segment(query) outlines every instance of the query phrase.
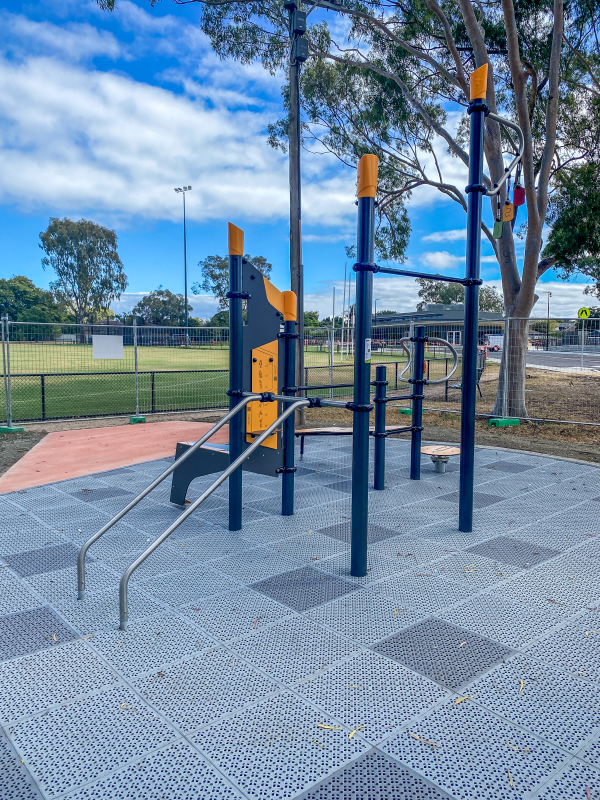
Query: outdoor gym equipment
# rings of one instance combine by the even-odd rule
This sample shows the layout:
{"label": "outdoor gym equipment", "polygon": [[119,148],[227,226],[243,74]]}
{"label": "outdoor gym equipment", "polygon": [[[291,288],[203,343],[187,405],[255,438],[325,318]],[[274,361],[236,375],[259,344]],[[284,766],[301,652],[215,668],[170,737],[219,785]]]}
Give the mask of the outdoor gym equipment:
{"label": "outdoor gym equipment", "polygon": [[[382,267],[374,263],[374,217],[378,162],[376,155],[363,155],[358,168],[358,217],[356,303],[356,338],[353,401],[348,403],[326,399],[296,397],[297,393],[315,388],[337,388],[345,385],[295,386],[296,296],[291,292],[279,292],[264,276],[243,258],[243,231],[229,224],[230,306],[230,369],[230,411],[195,444],[180,443],[174,463],[81,547],[78,556],[78,598],[85,597],[85,556],[90,547],[168,476],[173,475],[171,498],[183,505],[188,485],[193,478],[223,469],[222,474],[125,570],[120,583],[120,628],[126,629],[128,618],[128,586],[132,573],[229,477],[229,529],[242,529],[242,468],[267,474],[282,474],[282,515],[293,514],[294,474],[294,412],[301,407],[337,407],[353,411],[351,575],[361,577],[367,574],[369,412],[375,408],[375,489],[384,489],[385,457],[385,438],[393,432],[411,431],[411,479],[420,479],[423,386],[437,381],[424,380],[425,334],[421,325],[410,340],[415,346],[410,396],[386,398],[386,367],[377,366],[375,382],[371,383],[371,342],[373,274],[377,272],[461,283],[465,288],[465,331],[463,354],[459,527],[463,532],[472,530],[475,404],[478,312],[481,210],[481,194],[488,194],[483,181],[483,116],[489,111],[483,102],[488,71],[485,65],[471,75],[471,131],[468,203],[466,278],[456,278]],[[411,426],[389,430],[385,424],[386,403],[392,400],[411,400],[413,414]],[[230,422],[228,450],[221,446],[205,446],[210,438],[225,424]],[[248,323],[244,326],[242,302],[247,302]],[[375,385],[375,403],[371,405],[370,386]],[[282,359],[284,367],[283,387],[279,365]],[[288,405],[280,414],[281,404]]]}

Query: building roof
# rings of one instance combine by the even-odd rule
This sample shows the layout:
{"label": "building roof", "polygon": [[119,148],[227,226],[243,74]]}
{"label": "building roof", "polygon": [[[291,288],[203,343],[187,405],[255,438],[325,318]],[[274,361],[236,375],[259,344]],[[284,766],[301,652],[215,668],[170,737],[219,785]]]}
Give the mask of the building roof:
{"label": "building roof", "polygon": [[[464,304],[426,304],[423,310],[402,313],[377,316],[377,324],[408,324],[412,321],[434,321],[463,323],[464,319]],[[503,321],[503,314],[492,312],[485,312],[479,311],[479,319],[487,321]]]}

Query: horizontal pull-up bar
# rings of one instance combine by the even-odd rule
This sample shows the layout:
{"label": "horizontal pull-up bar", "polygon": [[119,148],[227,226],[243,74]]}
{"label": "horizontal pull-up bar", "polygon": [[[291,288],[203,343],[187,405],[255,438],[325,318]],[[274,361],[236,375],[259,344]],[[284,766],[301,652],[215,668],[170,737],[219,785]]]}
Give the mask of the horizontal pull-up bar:
{"label": "horizontal pull-up bar", "polygon": [[458,283],[465,286],[474,285],[480,285],[484,282],[480,279],[450,277],[437,274],[431,274],[385,267],[369,262],[358,262],[353,265],[353,272],[369,271],[375,273],[379,273],[428,279],[452,283]]}

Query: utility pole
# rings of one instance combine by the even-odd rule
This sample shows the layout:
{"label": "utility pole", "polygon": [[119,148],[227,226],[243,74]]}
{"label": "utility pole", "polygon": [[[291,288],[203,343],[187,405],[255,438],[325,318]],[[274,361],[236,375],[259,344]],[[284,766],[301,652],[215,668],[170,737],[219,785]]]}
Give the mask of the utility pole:
{"label": "utility pole", "polygon": [[189,342],[188,331],[188,292],[187,269],[187,253],[186,230],[186,220],[185,195],[187,191],[191,191],[192,185],[181,188],[175,188],[174,191],[183,195],[183,235],[184,257],[184,312],[185,344],[187,346]]}
{"label": "utility pole", "polygon": [[[304,306],[301,219],[301,176],[300,153],[301,126],[300,113],[300,66],[308,57],[308,43],[304,35],[307,25],[307,14],[299,9],[301,0],[284,0],[284,6],[288,12],[290,41],[289,84],[289,126],[288,130],[290,209],[290,265],[291,287],[297,298],[297,332],[296,385],[303,385],[304,367]],[[303,424],[304,410],[300,411],[300,424]]]}

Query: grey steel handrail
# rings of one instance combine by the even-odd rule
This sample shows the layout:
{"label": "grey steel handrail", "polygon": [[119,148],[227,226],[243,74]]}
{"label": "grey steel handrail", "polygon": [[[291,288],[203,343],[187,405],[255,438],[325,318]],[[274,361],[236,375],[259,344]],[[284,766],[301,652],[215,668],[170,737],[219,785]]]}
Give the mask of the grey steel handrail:
{"label": "grey steel handrail", "polygon": [[309,405],[310,401],[306,399],[298,399],[291,405],[231,464],[207,490],[184,511],[182,515],[175,520],[164,533],[155,540],[126,570],[121,579],[119,589],[120,617],[119,630],[126,630],[128,618],[128,597],[127,593],[129,580],[134,571],[201,505],[243,462],[267,438],[272,434],[279,424],[296,411],[301,406]]}
{"label": "grey steel handrail", "polygon": [[166,478],[184,461],[188,458],[197,450],[234,416],[253,400],[260,400],[260,395],[254,394],[248,394],[203,436],[162,473],[145,489],[82,546],[78,554],[77,565],[78,599],[82,600],[85,596],[85,557],[89,547],[93,544],[116,523],[121,519]]}
{"label": "grey steel handrail", "polygon": [[[441,379],[423,381],[427,385],[439,384],[447,382],[452,376],[456,370],[458,365],[458,356],[457,352],[450,342],[440,337],[431,336],[427,336],[427,341],[437,341],[448,347],[452,353],[453,357],[453,365],[451,371]],[[412,359],[412,355],[410,351],[404,343],[411,340],[408,336],[400,340],[400,344],[408,355],[408,360],[406,365],[397,375],[398,380],[409,382],[409,380],[402,377],[411,365]]]}
{"label": "grey steel handrail", "polygon": [[493,189],[485,192],[485,196],[491,197],[497,195],[502,186],[506,181],[513,170],[522,159],[524,148],[524,137],[521,128],[516,124],[489,111],[486,118],[493,120],[499,124],[512,129],[516,132],[519,140],[519,150],[501,178]]}

